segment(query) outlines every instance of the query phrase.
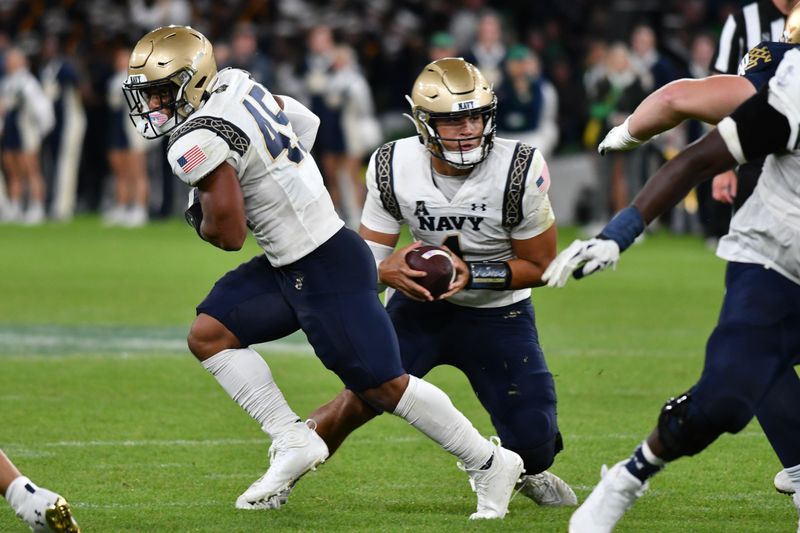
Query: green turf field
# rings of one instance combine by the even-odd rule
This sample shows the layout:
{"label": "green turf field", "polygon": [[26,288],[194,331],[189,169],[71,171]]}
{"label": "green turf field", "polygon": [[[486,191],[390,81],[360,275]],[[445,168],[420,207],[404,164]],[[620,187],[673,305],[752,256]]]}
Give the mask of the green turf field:
{"label": "green turf field", "polygon": [[[287,505],[278,511],[235,511],[234,499],[266,468],[268,440],[185,349],[183,340],[197,303],[221,273],[258,252],[252,241],[245,252],[227,254],[199,241],[191,230],[178,220],[133,230],[103,228],[95,218],[37,228],[0,226],[0,446],[31,479],[68,497],[85,532],[380,531],[565,531],[570,510],[538,508],[521,495],[512,501],[507,519],[493,523],[468,523],[475,501],[464,474],[455,467],[455,460],[399,419],[384,415],[356,433],[330,461],[301,481]],[[558,291],[541,288],[534,293],[540,337],[558,386],[560,423],[566,447],[552,468],[584,498],[599,478],[600,464],[620,461],[651,430],[663,401],[691,386],[701,370],[703,348],[721,303],[724,264],[695,239],[656,234],[626,253],[616,273],[604,273]],[[701,456],[672,463],[619,525],[618,532],[788,532],[796,529],[797,515],[790,499],[773,491],[772,477],[780,467],[755,422],[737,436],[724,436]],[[337,378],[323,368],[299,335],[261,348],[291,404],[302,416],[340,390]],[[485,435],[493,434],[491,427],[461,374],[440,368],[428,377],[442,387]],[[0,505],[0,531],[26,531],[7,505]],[[562,248],[574,235],[562,230]]]}

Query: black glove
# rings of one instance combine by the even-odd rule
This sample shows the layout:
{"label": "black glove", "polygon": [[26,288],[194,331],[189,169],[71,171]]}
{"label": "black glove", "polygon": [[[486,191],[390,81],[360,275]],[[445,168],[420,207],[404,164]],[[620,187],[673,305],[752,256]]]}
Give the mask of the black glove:
{"label": "black glove", "polygon": [[200,229],[203,218],[202,206],[201,206],[197,192],[197,189],[193,189],[190,197],[192,201],[184,213],[184,217],[188,224],[194,228],[200,238],[203,239]]}

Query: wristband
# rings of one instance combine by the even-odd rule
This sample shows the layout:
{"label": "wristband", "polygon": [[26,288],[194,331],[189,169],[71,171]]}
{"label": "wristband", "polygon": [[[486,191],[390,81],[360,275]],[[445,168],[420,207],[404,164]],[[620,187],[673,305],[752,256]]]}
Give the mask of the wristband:
{"label": "wristband", "polygon": [[619,211],[597,236],[597,238],[609,240],[614,240],[618,245],[621,252],[627,249],[634,241],[645,229],[645,223],[640,212],[635,206],[632,205]]}
{"label": "wristband", "polygon": [[465,288],[470,289],[497,290],[507,290],[511,283],[511,269],[506,261],[483,261],[481,262],[466,262],[469,272],[469,280]]}

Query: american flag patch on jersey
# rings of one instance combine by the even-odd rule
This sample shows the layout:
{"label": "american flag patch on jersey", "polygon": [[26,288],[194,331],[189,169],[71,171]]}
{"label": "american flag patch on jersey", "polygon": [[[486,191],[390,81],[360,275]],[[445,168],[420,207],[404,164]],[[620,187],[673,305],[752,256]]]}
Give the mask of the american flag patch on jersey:
{"label": "american flag patch on jersey", "polygon": [[188,173],[202,162],[206,160],[206,155],[199,146],[195,145],[185,152],[182,156],[177,159],[177,161],[184,173]]}
{"label": "american flag patch on jersey", "polygon": [[536,184],[538,188],[541,192],[545,192],[549,189],[550,181],[549,169],[546,163],[544,162],[541,176],[536,180]]}

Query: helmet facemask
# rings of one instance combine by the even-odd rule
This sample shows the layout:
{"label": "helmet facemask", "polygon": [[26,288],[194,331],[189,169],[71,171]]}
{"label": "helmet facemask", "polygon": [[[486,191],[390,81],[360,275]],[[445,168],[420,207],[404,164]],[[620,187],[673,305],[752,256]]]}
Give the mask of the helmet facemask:
{"label": "helmet facemask", "polygon": [[[497,100],[491,86],[477,68],[460,58],[441,58],[427,65],[416,79],[410,96],[405,96],[411,106],[411,115],[406,115],[414,124],[421,142],[433,156],[458,169],[469,169],[485,160],[493,147],[496,126],[495,119]],[[482,131],[470,138],[460,136],[443,137],[440,132],[442,121],[452,121],[455,126],[459,120],[472,120],[477,114],[482,118]]]}
{"label": "helmet facemask", "polygon": [[216,65],[211,44],[202,34],[187,26],[167,26],[152,31],[139,40],[131,54],[128,70],[128,77],[123,84],[123,89],[129,108],[129,114],[137,130],[146,138],[153,139],[169,133],[186,120],[189,115],[200,108],[208,97],[210,88],[217,73]]}
{"label": "helmet facemask", "polygon": [[[414,122],[421,140],[433,156],[443,160],[455,168],[464,169],[470,168],[484,161],[492,149],[496,130],[496,98],[488,105],[479,108],[462,111],[444,112],[431,112],[414,105],[410,97],[406,97],[412,107],[413,116],[405,115]],[[483,130],[479,135],[468,137],[442,137],[437,128],[437,122],[444,120],[451,120],[466,119],[480,114],[483,124]],[[479,146],[466,150],[461,145],[477,140]],[[450,144],[456,143],[458,149],[448,150],[443,142]]]}
{"label": "helmet facemask", "polygon": [[[129,107],[129,114],[137,130],[140,134],[149,139],[153,139],[168,133],[184,121],[194,109],[185,96],[185,89],[191,78],[191,74],[185,70],[177,73],[169,79],[150,81],[144,80],[142,74],[130,75],[122,87]],[[160,102],[157,108],[151,110],[150,104],[156,101]]]}

